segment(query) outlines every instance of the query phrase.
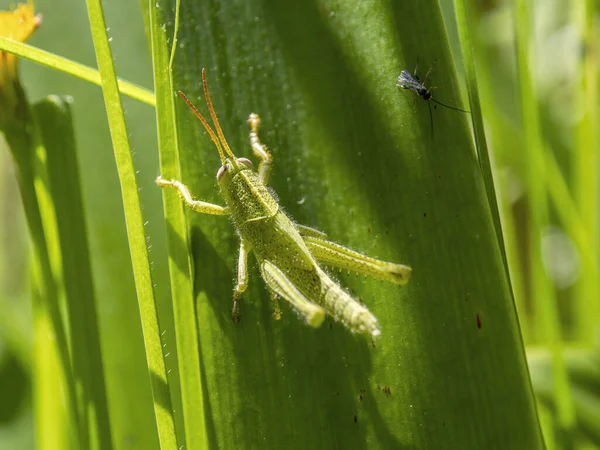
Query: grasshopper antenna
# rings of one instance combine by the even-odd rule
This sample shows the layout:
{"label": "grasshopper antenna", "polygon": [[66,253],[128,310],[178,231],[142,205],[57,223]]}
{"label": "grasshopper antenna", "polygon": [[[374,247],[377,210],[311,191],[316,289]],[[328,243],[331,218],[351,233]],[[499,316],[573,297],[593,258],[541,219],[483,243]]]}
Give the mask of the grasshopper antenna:
{"label": "grasshopper antenna", "polygon": [[466,113],[470,113],[470,111],[464,110],[454,107],[450,106],[436,100],[432,97],[431,97],[428,99],[438,104],[447,108],[450,109]]}
{"label": "grasshopper antenna", "polygon": [[206,75],[206,71],[203,67],[202,72],[203,87],[204,89],[205,97],[209,110],[211,116],[217,132],[219,138],[221,142],[226,153],[235,160],[235,156],[230,149],[226,140],[223,133],[213,106],[209,93]]}
{"label": "grasshopper antenna", "polygon": [[181,90],[178,91],[179,96],[183,99],[196,116],[201,122],[206,130],[210,134],[211,139],[218,149],[221,161],[224,163],[225,159],[222,147],[215,133],[207,122],[195,106],[191,102]]}

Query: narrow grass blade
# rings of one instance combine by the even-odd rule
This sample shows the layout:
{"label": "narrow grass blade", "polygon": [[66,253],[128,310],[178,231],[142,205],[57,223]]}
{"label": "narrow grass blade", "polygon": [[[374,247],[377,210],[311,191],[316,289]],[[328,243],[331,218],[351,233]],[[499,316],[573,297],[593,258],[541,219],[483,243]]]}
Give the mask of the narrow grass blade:
{"label": "narrow grass blade", "polygon": [[518,76],[520,85],[520,93],[522,120],[525,137],[524,141],[527,170],[527,191],[530,215],[528,226],[529,251],[528,256],[531,275],[531,284],[532,300],[538,316],[540,334],[551,350],[553,359],[553,375],[555,379],[555,400],[558,410],[558,425],[561,434],[570,434],[573,430],[575,419],[568,377],[562,354],[561,333],[558,309],[554,287],[545,271],[541,249],[542,235],[549,224],[549,214],[545,182],[546,178],[546,151],[541,138],[540,122],[531,65],[533,45],[532,32],[533,17],[530,8],[535,7],[526,0],[514,0],[514,15],[516,27]]}
{"label": "narrow grass blade", "polygon": [[[100,74],[97,70],[65,58],[37,48],[24,43],[19,42],[0,36],[0,50],[8,52],[37,63],[68,74],[97,85],[101,84]],[[154,95],[146,89],[128,81],[118,80],[119,89],[123,94],[140,101],[149,105],[154,106]]]}
{"label": "narrow grass blade", "polygon": [[[169,251],[169,267],[176,334],[178,361],[182,398],[186,446],[191,449],[208,448],[200,365],[197,326],[192,282],[193,278],[190,257],[187,224],[183,205],[178,195],[166,190],[163,195],[163,203],[167,227],[167,239]],[[159,16],[158,4],[153,2],[150,6],[150,17],[155,90],[156,94],[156,113],[158,130],[161,172],[162,176],[171,179],[181,179],[174,96],[171,74],[171,68],[177,43],[174,37],[170,56],[168,51],[166,31],[162,24],[166,18]],[[175,30],[176,35],[179,16],[176,13]]]}
{"label": "narrow grass blade", "polygon": [[499,246],[501,250],[507,276],[510,283],[510,275],[500,215],[489,152],[485,134],[477,76],[475,68],[475,61],[474,46],[471,39],[469,11],[473,9],[473,3],[466,0],[454,0],[457,17],[459,34],[464,62],[465,61],[467,89],[477,152],[490,208],[490,212],[493,219]]}
{"label": "narrow grass blade", "polygon": [[109,123],[121,185],[127,230],[146,350],[146,355],[154,400],[154,407],[161,448],[166,450],[177,448],[176,438],[164,358],[163,354],[151,274],[138,189],[124,116],[108,37],[101,2],[97,0],[88,0],[87,4],[92,33],[102,84]]}
{"label": "narrow grass blade", "polygon": [[[509,196],[509,180],[506,172],[498,177],[500,188],[498,189],[501,208],[501,214],[507,259],[511,277],[511,283],[514,299],[519,315],[520,328],[524,343],[528,343],[533,339],[530,334],[532,327],[528,325],[530,318],[527,314],[529,304],[526,291],[526,275],[519,245],[520,232],[512,210],[512,200]],[[497,152],[503,148],[517,146],[521,141],[515,138],[513,142],[507,141],[505,134],[501,129],[508,126],[504,118],[500,113],[494,98],[494,88],[492,84],[492,75],[488,64],[481,64],[479,68],[481,76],[479,86],[486,120],[490,125],[491,132],[489,139],[491,145]]]}
{"label": "narrow grass blade", "polygon": [[[554,156],[550,152],[546,156],[546,186],[553,203],[556,208],[556,213],[561,220],[562,225],[577,247],[582,259],[582,263],[590,270],[598,270],[597,254],[594,248],[590,243],[593,240],[591,235],[592,231],[587,228],[575,202],[572,197],[567,183]],[[587,305],[588,314],[593,316],[593,306],[589,306],[590,300],[598,297],[584,297],[578,299],[579,306],[582,304]],[[590,344],[589,340],[584,338],[586,331],[586,325],[581,323],[581,328],[577,328],[582,334],[577,336],[581,339],[581,343],[586,342]],[[592,279],[591,284],[595,283]]]}
{"label": "narrow grass blade", "polygon": [[576,147],[572,154],[574,160],[573,167],[574,197],[578,207],[584,228],[588,237],[587,246],[595,257],[592,261],[587,259],[582,261],[580,278],[577,288],[577,333],[581,341],[590,344],[594,343],[600,316],[600,304],[597,300],[600,296],[600,211],[600,165],[598,127],[598,50],[597,20],[598,2],[591,0],[581,0],[573,3],[577,16],[583,40],[580,44],[583,49],[579,73],[583,74],[582,82],[577,91],[577,102],[581,118],[576,129]]}

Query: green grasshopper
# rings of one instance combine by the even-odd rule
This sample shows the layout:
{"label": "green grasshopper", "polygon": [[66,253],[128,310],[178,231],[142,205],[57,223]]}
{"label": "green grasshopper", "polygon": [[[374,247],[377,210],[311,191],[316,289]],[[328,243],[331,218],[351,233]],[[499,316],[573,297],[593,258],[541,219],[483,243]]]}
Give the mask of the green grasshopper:
{"label": "green grasshopper", "polygon": [[328,240],[323,232],[294,223],[281,209],[278,202],[266,187],[272,167],[272,156],[258,137],[260,122],[258,115],[252,113],[248,120],[250,127],[250,144],[254,154],[260,161],[257,172],[249,159],[236,157],[229,148],[219,123],[210,98],[205,69],[202,74],[205,99],[217,133],[181,91],[180,95],[202,123],[218,150],[222,164],[216,176],[220,192],[226,203],[226,207],[193,199],[187,187],[178,181],[158,177],[156,181],[160,187],[171,187],[178,191],[186,205],[197,212],[214,215],[230,215],[241,240],[236,284],[234,289],[232,314],[234,322],[239,322],[239,301],[248,284],[247,256],[254,251],[263,278],[275,301],[275,316],[280,315],[276,300],[280,297],[288,301],[306,320],[311,327],[320,327],[327,313],[343,323],[353,332],[370,334],[374,338],[380,335],[378,321],[370,311],[341,288],[323,269],[320,263],[374,277],[401,285],[406,284],[411,275],[411,267],[382,261],[368,257]]}

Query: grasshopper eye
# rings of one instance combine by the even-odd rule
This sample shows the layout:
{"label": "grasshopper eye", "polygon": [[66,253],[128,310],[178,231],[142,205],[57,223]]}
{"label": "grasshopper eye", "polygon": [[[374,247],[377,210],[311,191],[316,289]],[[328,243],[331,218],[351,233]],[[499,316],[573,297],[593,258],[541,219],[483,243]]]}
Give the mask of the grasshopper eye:
{"label": "grasshopper eye", "polygon": [[217,180],[218,182],[221,181],[221,180],[229,168],[229,166],[230,165],[226,164],[222,166],[221,166],[217,173]]}
{"label": "grasshopper eye", "polygon": [[253,168],[253,164],[249,159],[245,158],[239,158],[238,157],[237,162],[239,162],[250,168]]}

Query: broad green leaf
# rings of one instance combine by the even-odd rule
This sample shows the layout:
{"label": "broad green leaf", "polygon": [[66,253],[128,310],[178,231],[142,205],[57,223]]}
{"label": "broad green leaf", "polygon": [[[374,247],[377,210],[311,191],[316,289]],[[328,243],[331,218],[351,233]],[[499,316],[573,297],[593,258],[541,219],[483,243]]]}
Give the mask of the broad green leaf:
{"label": "broad green leaf", "polygon": [[[183,1],[173,88],[183,90],[206,113],[200,93],[200,69],[206,66],[215,107],[234,154],[250,157],[246,119],[252,111],[262,117],[262,139],[273,153],[275,167],[270,181],[286,211],[298,222],[324,230],[330,238],[374,256],[411,265],[415,275],[406,288],[340,274],[339,281],[365,302],[380,320],[383,334],[376,347],[331,321],[318,330],[310,329],[284,304],[282,321],[273,320],[271,301],[251,261],[250,285],[242,305],[242,324],[233,325],[230,314],[238,241],[227,219],[187,213],[191,224],[209,446],[227,448],[344,448],[362,446],[373,448],[543,448],[515,312],[481,172],[475,155],[466,115],[439,107],[433,110],[433,137],[428,106],[409,91],[399,91],[395,85],[400,69],[412,70],[419,61],[421,77],[438,60],[426,84],[448,86],[432,92],[437,100],[459,108],[455,76],[437,2],[380,4],[373,2],[299,2],[283,5],[276,2],[232,2],[216,5]],[[219,203],[214,175],[219,167],[217,152],[195,118],[180,102],[178,116],[182,178],[197,198]],[[160,10],[172,12],[173,3],[161,3]]]}
{"label": "broad green leaf", "polygon": [[[39,369],[33,372],[36,397],[35,411],[37,420],[40,448],[65,447],[79,440],[84,433],[84,428],[79,419],[79,413],[76,402],[75,382],[72,376],[67,336],[60,310],[59,300],[64,290],[62,268],[62,260],[54,200],[50,189],[46,149],[42,143],[37,125],[19,84],[15,83],[22,95],[19,102],[24,114],[3,125],[3,133],[12,155],[32,244],[31,277],[31,295],[33,302],[33,330],[38,339],[34,340],[33,356],[34,366]],[[67,430],[72,434],[70,441]]]}
{"label": "broad green leaf", "polygon": [[112,448],[112,438],[110,429],[109,416],[96,310],[97,306],[93,286],[87,235],[82,200],[77,159],[69,99],[52,97],[34,105],[34,112],[46,150],[50,187],[55,206],[58,232],[60,240],[62,277],[67,305],[69,327],[70,346],[74,376],[79,386],[77,392],[80,422],[86,448]]}

